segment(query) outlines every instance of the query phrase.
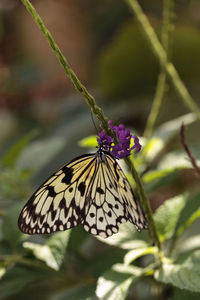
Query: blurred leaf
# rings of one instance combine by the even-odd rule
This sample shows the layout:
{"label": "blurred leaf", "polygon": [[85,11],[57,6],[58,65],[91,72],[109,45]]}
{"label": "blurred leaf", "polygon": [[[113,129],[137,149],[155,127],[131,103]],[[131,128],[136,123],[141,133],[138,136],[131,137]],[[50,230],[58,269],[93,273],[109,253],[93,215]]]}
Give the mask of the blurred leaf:
{"label": "blurred leaf", "polygon": [[96,136],[92,135],[92,136],[87,137],[79,141],[78,145],[82,147],[96,148],[97,144],[97,141]]}
{"label": "blurred leaf", "polygon": [[44,261],[47,265],[48,266],[55,270],[59,270],[60,267],[63,261],[66,250],[67,245],[70,235],[71,231],[67,231],[61,232],[56,233],[49,239],[45,245],[36,244],[36,243],[27,242],[23,243],[23,247],[26,249],[30,250],[37,259]]}
{"label": "blurred leaf", "polygon": [[169,168],[167,169],[161,169],[149,172],[143,176],[143,180],[146,184],[157,179],[159,179],[168,175],[169,174],[173,173],[174,172],[178,170],[174,168]]}
{"label": "blurred leaf", "polygon": [[146,159],[149,161],[153,160],[158,153],[164,148],[164,143],[161,138],[156,137],[152,137],[147,143],[142,150],[144,154]]}
{"label": "blurred leaf", "polygon": [[28,285],[30,286],[31,284],[32,283],[41,281],[42,278],[47,277],[47,273],[43,270],[41,268],[39,272],[38,269],[30,269],[23,267],[15,267],[8,270],[1,279],[0,290],[1,299],[7,299],[9,296],[18,294],[21,291]]}
{"label": "blurred leaf", "polygon": [[193,195],[191,195],[187,201],[186,201],[184,206],[182,210],[181,210],[179,214],[179,218],[174,231],[173,241],[172,241],[174,244],[175,239],[182,234],[185,230],[187,228],[198,218],[200,218],[200,208],[199,210],[200,204],[200,192],[198,192]]}
{"label": "blurred leaf", "polygon": [[154,215],[154,218],[158,232],[160,236],[161,241],[172,236],[174,232],[179,219],[180,214],[185,205],[187,200],[188,200],[188,194],[184,194],[165,201],[156,211]]}
{"label": "blurred leaf", "polygon": [[21,154],[16,162],[16,166],[21,169],[37,169],[37,170],[45,166],[53,157],[59,151],[64,147],[65,143],[65,142],[64,138],[58,137],[54,137],[49,139],[39,141],[35,141],[28,145]]}
{"label": "blurred leaf", "polygon": [[120,264],[116,264],[111,269],[107,271],[98,279],[96,293],[99,299],[111,300],[113,299],[117,300],[121,300],[125,299],[128,292],[128,290],[130,286],[136,279],[142,275],[142,269],[136,267],[130,266],[125,266]]}
{"label": "blurred leaf", "polygon": [[[177,151],[171,152],[165,155],[163,159],[160,162],[158,167],[161,169],[169,168],[193,168],[193,167],[185,151],[181,151]],[[190,147],[190,149],[196,160],[198,166],[198,163],[200,166],[200,154],[199,147]]]}
{"label": "blurred leaf", "polygon": [[173,285],[182,289],[184,289],[196,292],[200,292],[200,250],[197,250],[188,256],[182,264],[174,264],[170,262],[165,262],[163,263],[161,268],[155,272],[155,278],[159,281],[169,284],[169,283]]}
{"label": "blurred leaf", "polygon": [[[150,161],[154,159],[157,155],[165,146],[173,136],[179,132],[181,124],[184,123],[184,125],[188,125],[196,121],[196,117],[193,113],[189,113],[189,114],[184,115],[173,120],[167,122],[158,127],[154,132],[154,133],[152,137],[147,143],[143,150],[145,154],[148,161]],[[172,167],[174,166],[168,164],[166,168]]]}
{"label": "blurred leaf", "polygon": [[49,239],[48,238],[47,245],[51,251],[52,255],[53,255],[58,267],[60,267],[63,261],[66,251],[71,233],[71,230],[65,230],[67,231],[60,232],[53,234]]}
{"label": "blurred leaf", "polygon": [[191,124],[196,121],[196,117],[195,114],[191,113],[189,113],[182,116],[164,123],[157,128],[156,129],[154,132],[153,136],[162,140],[165,145],[174,135],[178,133],[182,124],[184,123],[185,126]]}
{"label": "blurred leaf", "polygon": [[200,234],[195,235],[190,237],[187,236],[187,237],[180,238],[178,243],[176,244],[175,253],[179,255],[184,253],[191,252],[195,250],[200,249]]}
{"label": "blurred leaf", "polygon": [[143,231],[141,232],[137,232],[133,224],[130,224],[128,221],[127,223],[120,225],[119,232],[105,239],[98,237],[98,239],[102,242],[110,245],[119,247],[123,249],[134,249],[146,247],[148,244],[148,237],[147,232]]}
{"label": "blurred leaf", "polygon": [[166,185],[173,181],[179,173],[179,170],[180,172],[181,168],[169,168],[171,169],[158,170],[154,170],[156,171],[149,172],[143,176],[143,179],[145,183],[145,191],[148,193],[150,193],[160,188],[161,187]]}
{"label": "blurred leaf", "polygon": [[154,254],[155,252],[155,251],[154,247],[147,247],[149,248],[145,248],[135,249],[128,252],[127,253],[124,258],[124,263],[127,265],[131,263],[138,258],[142,256],[150,254]]}
{"label": "blurred leaf", "polygon": [[0,280],[2,278],[6,271],[6,269],[2,267],[0,267]]}
{"label": "blurred leaf", "polygon": [[38,259],[45,262],[49,267],[55,270],[59,270],[59,266],[52,253],[50,249],[47,245],[42,245],[34,243],[28,242],[24,242],[23,245],[24,248],[32,252],[33,255]]}
{"label": "blurred leaf", "polygon": [[15,144],[6,154],[3,158],[2,161],[2,165],[5,167],[12,167],[14,166],[16,161],[24,149],[32,139],[33,139],[38,135],[39,131],[37,130],[33,130],[27,134],[20,139]]}
{"label": "blurred leaf", "polygon": [[19,202],[11,207],[6,213],[3,219],[2,230],[3,235],[3,239],[8,242],[8,244],[13,248],[17,248],[15,247],[23,241],[23,240],[27,238],[27,235],[24,235],[19,229],[17,224],[19,215],[21,210],[22,210],[23,205],[22,202]]}

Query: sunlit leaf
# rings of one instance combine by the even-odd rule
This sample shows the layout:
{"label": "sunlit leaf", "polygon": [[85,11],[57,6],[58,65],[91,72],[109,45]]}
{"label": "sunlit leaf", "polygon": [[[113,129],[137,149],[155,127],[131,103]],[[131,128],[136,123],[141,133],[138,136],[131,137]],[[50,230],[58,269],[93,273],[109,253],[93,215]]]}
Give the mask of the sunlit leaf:
{"label": "sunlit leaf", "polygon": [[55,258],[52,253],[50,248],[46,245],[42,245],[34,243],[28,242],[24,242],[23,245],[24,248],[32,252],[33,255],[38,259],[45,262],[46,264],[46,265],[55,270],[58,270],[59,268],[59,266]]}
{"label": "sunlit leaf", "polygon": [[67,244],[70,236],[71,231],[70,230],[68,231],[60,232],[56,233],[49,239],[45,245],[35,244],[37,243],[25,242],[23,243],[23,247],[28,250],[31,251],[34,256],[38,259],[45,262],[49,267],[55,270],[59,270],[60,267],[63,261],[64,256],[66,251]]}
{"label": "sunlit leaf", "polygon": [[154,218],[158,232],[160,236],[160,239],[163,240],[172,236],[174,232],[179,219],[180,214],[184,207],[188,199],[188,194],[183,194],[168,200],[163,203],[156,211],[154,215]]}
{"label": "sunlit leaf", "polygon": [[132,250],[128,252],[127,253],[124,258],[124,263],[127,265],[131,263],[138,258],[142,256],[150,254],[154,254],[155,252],[155,248],[153,247],[150,247],[146,248],[141,248]]}
{"label": "sunlit leaf", "polygon": [[184,206],[180,213],[178,221],[174,230],[173,240],[172,242],[178,238],[176,237],[178,237],[183,234],[184,231],[195,221],[199,218],[200,218],[200,193],[198,192],[193,195],[191,195],[187,201],[186,201]]}
{"label": "sunlit leaf", "polygon": [[0,280],[2,278],[6,271],[6,269],[2,267],[0,267]]}
{"label": "sunlit leaf", "polygon": [[148,235],[146,231],[138,232],[135,229],[133,225],[129,223],[125,223],[125,224],[120,225],[119,232],[106,239],[99,237],[97,238],[102,242],[110,245],[119,247],[123,249],[134,249],[146,247],[148,244]]}
{"label": "sunlit leaf", "polygon": [[188,256],[182,264],[174,264],[171,262],[164,262],[162,265],[161,269],[157,270],[155,273],[155,278],[159,281],[169,284],[171,284],[182,289],[184,289],[196,292],[200,292],[200,250],[197,250]]}
{"label": "sunlit leaf", "polygon": [[[185,151],[179,150],[181,151],[175,151],[165,155],[163,159],[160,162],[158,167],[161,169],[170,168],[188,168],[193,168],[193,167]],[[200,166],[200,154],[199,147],[190,147],[190,149],[196,160],[198,166],[198,163]]]}
{"label": "sunlit leaf", "polygon": [[[157,128],[155,130],[152,137],[148,142],[144,148],[144,152],[146,159],[150,161],[154,159],[157,155],[165,146],[174,135],[178,133],[183,122],[186,126],[196,121],[196,117],[193,113],[189,113],[189,114],[184,115],[173,120],[167,122],[161,125]],[[167,167],[172,167],[168,165]]]}
{"label": "sunlit leaf", "polygon": [[66,230],[68,231],[58,232],[54,234],[53,234],[51,238],[49,238],[46,245],[48,246],[56,262],[58,267],[60,267],[63,261],[66,251],[71,233],[71,230]]}
{"label": "sunlit leaf", "polygon": [[114,299],[117,300],[121,300],[125,299],[128,292],[128,290],[131,284],[138,278],[142,275],[142,269],[136,267],[130,266],[125,266],[120,264],[116,264],[111,269],[106,272],[98,279],[96,293],[98,297],[98,299],[103,299],[110,300]]}
{"label": "sunlit leaf", "polygon": [[191,252],[195,250],[200,249],[200,234],[197,234],[192,236],[187,237],[189,236],[184,237],[184,235],[179,239],[177,244],[176,245],[175,252],[176,256],[178,253],[179,255],[184,253]]}
{"label": "sunlit leaf", "polygon": [[79,141],[79,146],[84,147],[94,148],[98,145],[97,144],[96,136],[92,135],[92,136],[87,137]]}

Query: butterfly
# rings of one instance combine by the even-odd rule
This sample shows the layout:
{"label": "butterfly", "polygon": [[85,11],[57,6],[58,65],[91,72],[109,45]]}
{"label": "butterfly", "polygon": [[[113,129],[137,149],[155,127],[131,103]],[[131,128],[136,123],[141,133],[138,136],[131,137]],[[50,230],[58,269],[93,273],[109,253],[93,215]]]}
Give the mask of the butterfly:
{"label": "butterfly", "polygon": [[134,224],[137,230],[147,229],[147,223],[143,212],[138,201],[135,196],[131,187],[116,159],[109,151],[105,149],[104,145],[100,145],[96,153],[82,155],[74,159],[59,170],[50,177],[39,187],[26,204],[21,212],[18,222],[19,229],[24,233],[29,234],[47,234],[68,229],[82,224],[87,232],[106,238],[118,232],[120,223],[128,221]]}

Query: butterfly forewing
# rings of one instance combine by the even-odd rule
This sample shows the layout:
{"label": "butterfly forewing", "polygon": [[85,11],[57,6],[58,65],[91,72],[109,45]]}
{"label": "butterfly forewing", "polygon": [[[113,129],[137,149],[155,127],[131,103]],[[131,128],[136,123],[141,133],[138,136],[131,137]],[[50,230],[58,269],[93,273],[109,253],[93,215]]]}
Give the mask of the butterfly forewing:
{"label": "butterfly forewing", "polygon": [[85,214],[88,205],[85,201],[85,194],[87,190],[88,181],[90,181],[90,177],[94,170],[92,169],[94,160],[95,160],[94,155],[84,155],[72,161],[50,177],[32,196],[23,209],[19,217],[18,225],[21,231],[28,234],[41,233],[48,233],[65,230],[71,228],[80,224],[82,218]]}
{"label": "butterfly forewing", "polygon": [[119,231],[119,224],[128,221],[134,224],[138,230],[147,228],[146,220],[138,202],[135,197],[131,187],[117,161],[109,152],[100,149],[94,154],[84,155],[75,159],[51,176],[32,196],[23,209],[20,215],[18,224],[20,229],[25,233],[31,234],[38,233],[49,233],[69,229],[82,223],[86,231],[92,234],[101,236],[105,238]]}

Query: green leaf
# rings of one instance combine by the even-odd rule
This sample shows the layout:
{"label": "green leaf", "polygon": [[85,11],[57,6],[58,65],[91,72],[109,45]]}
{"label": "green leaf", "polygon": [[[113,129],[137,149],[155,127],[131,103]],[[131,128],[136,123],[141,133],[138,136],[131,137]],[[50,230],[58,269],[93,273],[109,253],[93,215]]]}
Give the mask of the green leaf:
{"label": "green leaf", "polygon": [[0,280],[2,278],[6,271],[6,269],[2,267],[0,267]]}
{"label": "green leaf", "polygon": [[198,192],[193,195],[190,195],[189,199],[187,200],[183,209],[180,214],[180,216],[175,229],[175,237],[176,235],[180,236],[185,230],[187,228],[196,220],[199,218],[200,218],[200,192]]}
{"label": "green leaf", "polygon": [[14,248],[18,245],[25,239],[27,238],[27,235],[24,235],[19,229],[17,223],[20,212],[23,206],[22,202],[21,202],[14,205],[7,211],[3,219],[2,230],[3,235],[3,239],[10,245],[10,247]]}
{"label": "green leaf", "polygon": [[175,252],[176,256],[177,254],[179,255],[184,253],[191,252],[195,250],[200,249],[200,234],[198,234],[191,236],[188,237],[188,236],[185,237],[183,233],[183,236],[179,239],[177,245],[176,243]]}
{"label": "green leaf", "polygon": [[45,262],[46,264],[46,265],[55,270],[59,270],[59,266],[52,253],[50,249],[47,245],[42,245],[34,243],[29,242],[25,242],[24,241],[23,246],[26,250],[28,250],[38,259]]}
{"label": "green leaf", "polygon": [[172,237],[179,219],[180,214],[184,207],[188,199],[188,194],[184,194],[165,201],[156,211],[154,215],[154,218],[156,225],[161,241],[166,240],[164,239],[168,238]]}
{"label": "green leaf", "polygon": [[138,232],[136,230],[133,224],[132,224],[128,222],[127,223],[120,225],[119,232],[106,239],[99,237],[97,238],[102,242],[108,244],[112,246],[116,246],[121,248],[124,249],[134,249],[146,247],[148,244],[148,236],[146,231]]}
{"label": "green leaf", "polygon": [[[164,157],[160,162],[158,167],[161,169],[170,168],[189,169],[193,168],[193,167],[185,152],[185,151],[180,150],[178,151],[170,152],[170,153],[165,155]],[[200,156],[199,147],[190,147],[190,149],[196,160],[198,166],[199,163],[200,165]]]}
{"label": "green leaf", "polygon": [[24,136],[18,141],[15,144],[6,154],[3,158],[2,161],[2,165],[5,167],[12,167],[14,166],[16,161],[22,152],[29,142],[37,136],[39,132],[38,130],[33,130]]}
{"label": "green leaf", "polygon": [[71,231],[70,230],[68,231],[60,232],[56,233],[49,239],[45,245],[35,244],[37,243],[25,242],[23,243],[23,247],[28,250],[31,251],[34,256],[38,259],[45,262],[47,266],[55,270],[59,270],[61,265],[63,261]]}
{"label": "green leaf", "polygon": [[134,261],[138,258],[142,256],[150,254],[154,254],[155,252],[155,248],[153,247],[149,247],[147,248],[141,248],[132,250],[128,252],[127,253],[124,258],[124,262],[127,266],[128,265]]}
{"label": "green leaf", "polygon": [[186,126],[196,121],[196,117],[193,113],[189,113],[189,114],[184,115],[173,120],[166,122],[160,126],[155,130],[153,135],[146,145],[143,150],[147,160],[150,161],[154,159],[160,151],[164,149],[165,146],[174,135],[178,133],[183,122]]}
{"label": "green leaf", "polygon": [[156,280],[169,284],[171,284],[181,289],[185,289],[190,291],[199,292],[200,292],[200,250],[198,250],[188,256],[182,264],[174,264],[170,262],[167,262],[167,261],[163,263],[161,269],[157,270],[154,275]]}
{"label": "green leaf", "polygon": [[111,269],[106,272],[98,279],[96,293],[98,299],[104,299],[109,300],[113,299],[117,300],[121,300],[125,299],[128,292],[128,290],[131,284],[138,278],[142,275],[142,269],[131,266],[125,266],[120,264],[116,264]]}
{"label": "green leaf", "polygon": [[66,251],[66,249],[68,245],[69,239],[71,235],[71,230],[66,230],[68,231],[59,232],[52,235],[47,242],[47,244],[46,244],[49,248],[56,262],[58,267],[60,267],[63,261]]}
{"label": "green leaf", "polygon": [[96,136],[94,135],[87,137],[79,141],[78,145],[82,147],[86,147],[89,148],[87,147],[91,148],[95,148],[97,145],[97,143]]}
{"label": "green leaf", "polygon": [[145,183],[145,189],[147,193],[151,193],[153,191],[158,189],[163,186],[168,184],[173,181],[178,174],[181,169],[182,168],[172,168],[168,169],[161,169],[150,172],[149,172],[143,176],[143,179]]}
{"label": "green leaf", "polygon": [[189,113],[182,116],[172,120],[166,122],[159,126],[154,132],[153,137],[160,138],[163,142],[163,144],[166,144],[174,135],[178,133],[182,124],[187,125],[194,123],[196,121],[196,117],[194,113]]}

